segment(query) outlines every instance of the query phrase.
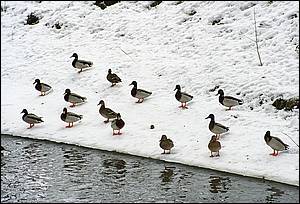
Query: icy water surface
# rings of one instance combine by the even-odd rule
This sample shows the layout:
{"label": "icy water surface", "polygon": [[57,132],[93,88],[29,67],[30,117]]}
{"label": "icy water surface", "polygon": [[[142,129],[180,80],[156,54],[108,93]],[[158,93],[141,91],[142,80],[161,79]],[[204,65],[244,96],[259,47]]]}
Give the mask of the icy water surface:
{"label": "icy water surface", "polygon": [[156,160],[121,154],[76,146],[31,139],[1,135],[1,144],[6,150],[1,157],[1,202],[5,203],[10,202],[133,202],[266,202],[273,203],[284,202],[299,203],[299,187],[292,186],[215,171]]}

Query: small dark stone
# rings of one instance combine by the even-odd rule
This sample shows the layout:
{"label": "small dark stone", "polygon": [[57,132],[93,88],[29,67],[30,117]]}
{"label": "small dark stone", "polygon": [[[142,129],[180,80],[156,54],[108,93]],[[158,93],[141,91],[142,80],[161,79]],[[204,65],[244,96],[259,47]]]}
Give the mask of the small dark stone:
{"label": "small dark stone", "polygon": [[220,19],[216,19],[212,21],[212,25],[216,25],[215,24],[219,25],[221,20],[222,20],[222,18]]}
{"label": "small dark stone", "polygon": [[106,6],[110,6],[115,4],[121,1],[104,1],[104,2]]}
{"label": "small dark stone", "polygon": [[297,96],[296,98],[284,99],[280,98],[275,100],[272,105],[277,109],[280,110],[284,109],[285,110],[292,110],[295,106],[298,110],[299,108],[299,99]]}
{"label": "small dark stone", "polygon": [[58,22],[54,24],[55,28],[57,29],[61,29],[61,24]]}
{"label": "small dark stone", "polygon": [[31,14],[27,16],[27,23],[26,24],[30,25],[34,25],[38,23],[39,23],[39,18],[37,16],[36,17],[34,13],[31,13]]}
{"label": "small dark stone", "polygon": [[161,1],[153,1],[150,5],[150,7],[155,7],[161,3],[163,2]]}
{"label": "small dark stone", "polygon": [[151,124],[150,129],[154,129],[154,125],[152,125]]}
{"label": "small dark stone", "polygon": [[253,107],[250,107],[250,110],[253,110]]}
{"label": "small dark stone", "polygon": [[191,16],[197,13],[195,10],[191,10],[191,11],[187,13],[187,14]]}
{"label": "small dark stone", "polygon": [[96,1],[94,4],[94,5],[99,6],[102,10],[106,8],[106,6],[104,2],[105,1]]}

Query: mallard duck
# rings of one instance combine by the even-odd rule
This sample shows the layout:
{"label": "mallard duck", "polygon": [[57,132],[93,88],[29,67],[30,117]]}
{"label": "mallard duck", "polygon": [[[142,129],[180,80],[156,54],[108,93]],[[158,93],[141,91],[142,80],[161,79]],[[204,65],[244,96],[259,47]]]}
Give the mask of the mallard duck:
{"label": "mallard duck", "polygon": [[64,95],[65,102],[66,101],[71,103],[73,104],[69,107],[73,107],[76,105],[74,104],[86,102],[87,98],[85,97],[83,97],[74,93],[71,93],[70,89],[66,89]]}
{"label": "mallard duck", "polygon": [[181,92],[181,88],[180,85],[176,85],[175,89],[174,90],[174,91],[177,90],[175,96],[176,99],[180,102],[181,102],[181,106],[178,107],[185,108],[189,108],[186,105],[186,103],[192,100],[193,98],[194,97],[184,92]]}
{"label": "mallard duck", "polygon": [[134,86],[131,91],[131,95],[136,98],[138,98],[138,101],[135,103],[142,103],[144,99],[145,98],[149,97],[152,93],[153,92],[146,91],[142,89],[137,89],[137,83],[136,81],[132,81],[132,83],[128,85],[134,85]]}
{"label": "mallard duck", "polygon": [[121,80],[114,72],[113,74],[110,68],[108,71],[107,78],[107,80],[113,84],[111,86],[117,85],[115,84],[121,82]]}
{"label": "mallard duck", "polygon": [[211,138],[210,143],[209,141],[208,147],[211,152],[210,158],[211,157],[213,157],[213,152],[217,152],[218,153],[214,156],[220,156],[219,153],[220,148],[221,150],[221,145],[219,141],[217,141],[217,138],[214,134]]}
{"label": "mallard duck", "polygon": [[166,135],[162,135],[160,142],[160,147],[165,151],[161,154],[165,154],[166,153],[165,150],[169,150],[168,154],[170,154],[171,147],[172,149],[174,146],[173,141],[171,139],[167,139]]}
{"label": "mallard duck", "polygon": [[[271,147],[273,149],[273,153],[269,155],[277,156],[278,155],[278,151],[280,151],[287,150],[289,147],[289,145],[285,144],[282,140],[277,137],[272,136],[270,135],[270,131],[267,131],[265,134],[264,139],[267,145]],[[274,152],[277,151],[276,153]]]}
{"label": "mallard duck", "polygon": [[41,92],[40,96],[45,96],[45,92],[47,92],[51,90],[52,88],[51,86],[44,83],[41,83],[39,79],[38,80],[37,78],[33,84],[35,84],[36,82],[35,89]]}
{"label": "mallard duck", "polygon": [[[113,120],[111,124],[111,126],[113,130],[113,135],[121,135],[122,133],[120,132],[120,128],[121,129],[125,126],[125,122],[121,119],[121,117],[120,113],[117,113],[116,119]],[[115,133],[115,130],[118,130],[118,133]]]}
{"label": "mallard duck", "polygon": [[239,99],[235,98],[231,96],[224,96],[224,93],[222,89],[219,89],[217,95],[219,95],[219,102],[223,105],[230,108],[227,110],[231,110],[231,107],[239,105],[242,105],[243,103],[243,101]]}
{"label": "mallard duck", "polygon": [[44,122],[42,119],[42,117],[40,117],[34,114],[30,113],[27,113],[29,112],[25,109],[23,109],[21,113],[25,113],[24,114],[22,117],[23,121],[25,121],[25,122],[30,124],[30,128],[29,126],[28,129],[32,128],[35,125],[33,124]]}
{"label": "mallard duck", "polygon": [[73,123],[78,121],[82,119],[84,117],[81,115],[79,115],[72,112],[67,112],[67,108],[65,108],[64,107],[63,112],[60,117],[61,117],[61,120],[67,123],[68,123],[68,127],[67,125],[66,128],[70,128],[73,127]]}
{"label": "mallard duck", "polygon": [[224,133],[228,131],[229,131],[229,127],[227,127],[219,123],[217,123],[215,122],[215,118],[213,114],[210,114],[209,116],[204,119],[206,119],[210,118],[211,120],[209,124],[209,130],[214,133],[216,134],[217,138],[218,140],[220,135],[220,134]]}
{"label": "mallard duck", "polygon": [[77,53],[73,53],[73,55],[69,58],[75,57],[75,58],[72,63],[72,66],[75,68],[80,69],[80,71],[78,73],[82,72],[82,69],[90,67],[93,65],[93,62],[89,61],[81,60],[78,59],[78,57]]}
{"label": "mallard duck", "polygon": [[103,122],[108,123],[109,121],[109,119],[113,119],[117,117],[117,113],[110,109],[105,107],[105,104],[103,100],[99,100],[101,101],[97,104],[100,105],[101,105],[99,111],[99,112],[104,118],[108,118],[107,119],[106,121]]}

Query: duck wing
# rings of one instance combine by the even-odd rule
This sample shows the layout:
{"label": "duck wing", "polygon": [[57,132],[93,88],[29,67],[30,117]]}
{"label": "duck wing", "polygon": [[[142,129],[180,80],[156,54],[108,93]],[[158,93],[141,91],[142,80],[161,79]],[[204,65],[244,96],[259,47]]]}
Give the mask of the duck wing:
{"label": "duck wing", "polygon": [[234,97],[230,96],[225,96],[224,99],[224,101],[222,102],[226,103],[239,104],[239,105],[243,104],[243,101]]}
{"label": "duck wing", "polygon": [[41,91],[43,91],[43,92],[51,90],[53,88],[49,85],[44,83],[41,83]]}
{"label": "duck wing", "polygon": [[75,113],[71,112],[67,112],[65,120],[67,122],[75,122],[82,119],[83,116],[81,115],[79,115]]}
{"label": "duck wing", "polygon": [[140,99],[141,98],[145,98],[151,95],[153,93],[142,89],[137,89],[137,91],[135,97]]}
{"label": "duck wing", "polygon": [[77,60],[77,63],[79,63],[83,65],[85,65],[92,66],[93,64],[93,62],[84,60]]}
{"label": "duck wing", "polygon": [[32,122],[44,122],[42,119],[42,117],[40,117],[34,114],[30,113],[28,114],[27,114],[25,118],[26,118],[26,121],[34,123]]}
{"label": "duck wing", "polygon": [[77,102],[77,103],[85,101],[87,98],[85,97],[83,97],[77,94],[73,93],[72,92],[69,96],[69,101],[73,102]]}
{"label": "duck wing", "polygon": [[227,127],[219,123],[215,123],[215,126],[224,130],[228,131],[229,129],[229,127]]}
{"label": "duck wing", "polygon": [[187,102],[192,100],[193,98],[193,96],[189,94],[188,94],[185,92],[181,92],[181,95],[180,102]]}
{"label": "duck wing", "polygon": [[284,150],[288,149],[289,145],[285,144],[280,138],[273,136],[272,136],[271,140],[269,142],[270,146],[278,149]]}

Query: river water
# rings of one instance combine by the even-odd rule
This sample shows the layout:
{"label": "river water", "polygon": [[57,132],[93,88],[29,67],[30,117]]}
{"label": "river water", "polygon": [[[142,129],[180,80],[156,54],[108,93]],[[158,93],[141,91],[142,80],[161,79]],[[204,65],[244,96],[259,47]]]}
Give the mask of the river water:
{"label": "river water", "polygon": [[14,202],[111,202],[236,202],[272,202],[299,203],[299,187],[273,182],[194,167],[145,158],[104,151],[77,146],[5,135],[1,135],[1,145],[6,149],[1,156],[1,203]]}

